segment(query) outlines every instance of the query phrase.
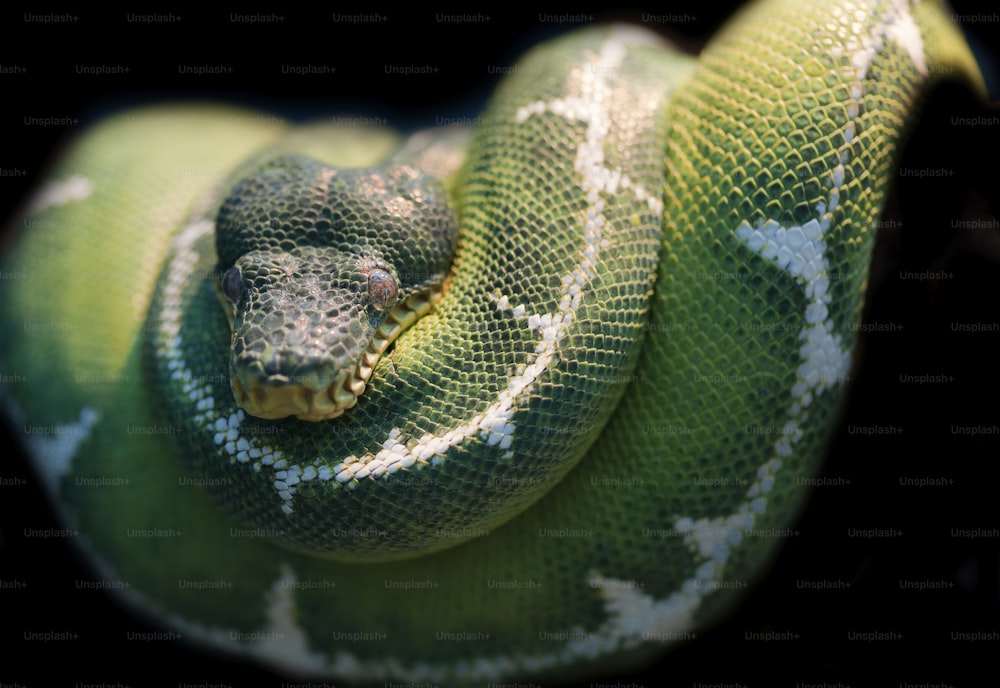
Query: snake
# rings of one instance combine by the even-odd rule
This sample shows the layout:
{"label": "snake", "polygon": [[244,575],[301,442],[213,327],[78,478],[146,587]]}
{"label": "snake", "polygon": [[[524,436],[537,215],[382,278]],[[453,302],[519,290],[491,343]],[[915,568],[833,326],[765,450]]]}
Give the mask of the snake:
{"label": "snake", "polygon": [[513,680],[567,681],[640,666],[725,614],[768,563],[806,496],[798,481],[816,472],[847,392],[876,231],[899,151],[927,89],[946,74],[983,91],[982,77],[960,32],[936,2],[859,0],[830,3],[768,0],[745,7],[696,58],[680,53],[646,30],[619,25],[581,29],[532,49],[501,83],[475,128],[397,132],[321,121],[294,127],[230,105],[155,105],[112,116],[84,134],[30,203],[25,227],[4,255],[1,308],[3,367],[45,384],[5,384],[2,401],[59,513],[93,567],[138,612],[193,641],[293,676],[464,685]]}

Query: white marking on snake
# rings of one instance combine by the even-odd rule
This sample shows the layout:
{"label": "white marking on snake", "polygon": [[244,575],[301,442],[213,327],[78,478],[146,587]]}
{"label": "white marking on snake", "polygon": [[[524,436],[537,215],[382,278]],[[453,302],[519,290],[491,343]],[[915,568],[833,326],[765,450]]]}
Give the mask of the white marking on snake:
{"label": "white marking on snake", "polygon": [[527,392],[556,359],[560,342],[568,334],[583,300],[583,289],[594,277],[601,250],[609,244],[603,234],[608,224],[604,215],[605,199],[600,196],[626,189],[655,212],[662,212],[662,199],[649,197],[641,185],[635,184],[621,171],[606,166],[604,150],[611,126],[613,88],[609,81],[626,55],[629,46],[657,44],[649,33],[618,26],[602,44],[593,68],[579,70],[579,95],[532,103],[519,109],[516,116],[519,124],[547,112],[575,121],[586,122],[587,130],[577,150],[573,168],[581,175],[581,188],[589,204],[581,217],[584,244],[578,264],[561,278],[561,294],[555,313],[529,313],[523,304],[511,304],[506,294],[493,294],[497,310],[509,310],[517,320],[525,319],[527,327],[539,336],[532,360],[521,365],[485,411],[440,435],[425,434],[409,446],[402,442],[400,428],[393,429],[378,452],[361,457],[352,456],[333,467],[337,482],[350,487],[368,476],[381,477],[418,463],[436,465],[442,461],[448,449],[476,436],[505,451],[504,458],[511,458],[515,424],[513,420],[517,399]]}
{"label": "white marking on snake", "polygon": [[26,211],[28,215],[33,215],[49,208],[67,204],[73,201],[83,200],[91,195],[94,190],[94,185],[91,180],[80,175],[74,175],[64,180],[48,182],[39,190],[31,200]]}
{"label": "white marking on snake", "polygon": [[[280,509],[287,514],[291,513],[291,499],[302,470],[297,467],[289,468],[281,452],[261,444],[252,436],[243,436],[240,431],[245,413],[231,401],[218,407],[212,393],[212,385],[196,378],[183,358],[181,323],[184,288],[188,286],[197,267],[200,256],[195,246],[198,241],[214,233],[214,223],[206,218],[193,222],[183,229],[174,240],[171,258],[167,268],[158,328],[164,342],[158,348],[158,356],[167,362],[172,378],[195,407],[194,422],[213,433],[216,446],[234,461],[241,463],[253,462],[253,470],[260,471],[262,466],[271,466],[276,471],[274,486],[281,500]],[[288,469],[283,479],[277,477],[284,469]]]}
{"label": "white marking on snake", "polygon": [[802,342],[799,352],[802,363],[797,370],[798,380],[792,390],[795,401],[790,408],[785,431],[775,445],[777,456],[784,457],[791,455],[792,444],[802,437],[801,425],[806,421],[806,411],[814,396],[845,380],[850,368],[850,353],[843,347],[840,335],[835,334],[828,308],[831,298],[824,236],[830,226],[833,213],[838,206],[853,142],[857,133],[858,118],[870,66],[889,38],[907,52],[919,72],[927,74],[921,35],[904,2],[896,2],[873,27],[870,34],[863,34],[863,24],[845,10],[835,7],[833,32],[844,42],[830,50],[834,57],[847,57],[855,70],[847,107],[848,120],[842,131],[843,143],[838,155],[839,162],[830,170],[828,198],[816,206],[816,217],[799,226],[787,228],[770,219],[754,228],[744,220],[734,232],[748,247],[790,274],[803,288],[809,302],[804,313],[806,324],[799,337]]}
{"label": "white marking on snake", "polygon": [[92,429],[101,418],[100,411],[90,407],[83,407],[80,412],[79,421],[74,423],[66,423],[55,425],[52,429],[52,437],[33,433],[24,436],[31,454],[35,459],[36,465],[41,467],[43,480],[52,494],[58,494],[59,480],[68,473],[72,462],[81,444],[89,438]]}
{"label": "white marking on snake", "polygon": [[[845,44],[832,47],[830,52],[835,58],[847,54],[856,70],[856,79],[859,85],[864,81],[871,63],[884,46],[886,37],[906,52],[920,74],[926,76],[928,71],[922,37],[919,28],[909,11],[906,0],[896,0],[886,11],[880,20],[871,24],[871,34],[864,35],[865,16],[858,17],[844,8],[834,7],[831,11],[833,16],[835,33]],[[862,10],[856,12],[865,15]]]}
{"label": "white marking on snake", "polygon": [[327,665],[322,653],[310,652],[307,634],[298,624],[296,619],[297,615],[294,593],[296,589],[297,578],[289,565],[281,564],[281,578],[275,581],[268,595],[267,617],[268,624],[253,644],[252,654],[273,662],[294,668],[295,672],[301,674],[312,673],[319,674],[327,670]]}
{"label": "white marking on snake", "polygon": [[295,596],[297,577],[289,564],[283,562],[280,567],[280,576],[265,594],[267,622],[263,627],[250,631],[210,626],[173,614],[169,618],[170,625],[205,643],[229,652],[241,653],[255,659],[262,659],[274,666],[280,666],[292,676],[323,675],[330,673],[331,668],[322,653],[310,651],[306,632],[296,621],[297,614]]}
{"label": "white marking on snake", "polygon": [[[744,221],[735,230],[735,235],[751,249],[794,277],[808,300],[804,315],[806,323],[800,334],[798,380],[792,389],[793,400],[781,438],[774,443],[776,457],[786,457],[792,454],[792,445],[804,435],[801,428],[814,395],[843,382],[850,368],[850,355],[835,332],[828,308],[830,301],[826,235],[839,202],[852,142],[857,132],[857,118],[869,67],[882,46],[883,34],[903,45],[920,71],[926,73],[920,34],[904,6],[898,2],[877,27],[874,37],[849,36],[841,31],[857,80],[851,87],[848,120],[843,129],[843,146],[829,175],[828,200],[817,205],[816,216],[799,226],[785,227],[770,218],[754,228]],[[693,625],[693,614],[703,598],[718,589],[732,548],[740,544],[745,531],[752,529],[757,516],[767,509],[767,494],[773,489],[774,477],[782,465],[781,458],[772,458],[758,469],[756,482],[747,490],[746,498],[732,514],[711,518],[678,517],[673,525],[700,562],[693,576],[683,582],[679,590],[660,602],[618,581],[594,576],[591,583],[605,587],[605,607],[615,632],[624,634],[629,619],[646,619],[643,633],[685,630]],[[844,10],[834,10],[842,28],[856,26]],[[625,640],[636,642],[634,632]]]}
{"label": "white marking on snake", "polygon": [[757,515],[766,509],[766,496],[773,488],[774,476],[783,464],[779,459],[771,459],[758,469],[756,480],[747,491],[745,499],[732,514],[709,519],[682,517],[675,520],[674,526],[700,563],[691,577],[681,582],[677,591],[660,600],[643,593],[638,582],[604,577],[598,571],[590,574],[588,584],[601,592],[607,619],[597,630],[580,635],[582,639],[568,642],[569,652],[578,657],[592,657],[599,653],[609,653],[623,647],[630,648],[651,640],[659,640],[664,643],[695,626],[694,614],[705,597],[719,590],[732,548],[740,544],[745,531],[752,529]]}
{"label": "white marking on snake", "polygon": [[574,659],[593,659],[652,641],[670,642],[677,635],[694,627],[694,614],[704,597],[718,591],[731,548],[740,543],[745,530],[752,528],[757,515],[763,512],[765,495],[773,488],[774,475],[781,467],[781,460],[771,458],[758,469],[756,480],[746,492],[745,498],[732,515],[708,519],[678,518],[675,525],[694,555],[703,560],[691,577],[683,582],[677,591],[660,600],[642,592],[639,582],[606,577],[595,571],[590,572],[585,583],[591,589],[598,590],[608,617],[596,630],[575,626],[565,630],[572,639],[549,653],[470,658],[458,665],[420,663],[406,666],[386,658],[363,660],[346,651],[337,651],[330,667],[334,674],[361,679],[404,677],[408,680],[447,683],[458,673],[464,681],[488,680],[520,670],[537,671],[568,665]]}
{"label": "white marking on snake", "polygon": [[[778,457],[790,456],[793,444],[803,436],[800,424],[806,421],[805,411],[814,396],[843,381],[849,371],[850,359],[827,311],[830,298],[825,235],[839,202],[851,145],[856,132],[856,120],[868,68],[881,46],[882,33],[897,41],[907,50],[919,70],[925,73],[920,34],[904,7],[899,2],[876,29],[876,39],[846,40],[858,81],[850,88],[851,104],[843,134],[844,145],[839,154],[839,161],[830,172],[828,200],[817,205],[816,216],[801,225],[787,228],[770,219],[755,228],[743,221],[734,232],[752,251],[773,262],[797,280],[809,300],[804,313],[806,324],[800,334],[798,381],[792,389],[793,399],[782,436],[773,446]],[[711,518],[679,517],[673,524],[700,563],[693,576],[682,582],[678,591],[659,601],[638,591],[634,582],[605,578],[592,573],[590,585],[602,588],[608,620],[599,631],[599,635],[620,640],[626,647],[636,644],[642,639],[684,630],[693,626],[693,615],[704,597],[718,590],[730,553],[767,507],[767,496],[782,465],[781,458],[772,458],[758,469],[757,478],[745,494],[745,499],[732,514]],[[843,25],[851,25],[846,13],[840,12]]]}

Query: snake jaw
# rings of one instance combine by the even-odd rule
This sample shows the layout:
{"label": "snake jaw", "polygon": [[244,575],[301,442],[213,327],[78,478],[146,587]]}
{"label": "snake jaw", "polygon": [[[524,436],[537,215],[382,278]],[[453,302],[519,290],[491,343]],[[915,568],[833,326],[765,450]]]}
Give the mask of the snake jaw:
{"label": "snake jaw", "polygon": [[443,294],[443,290],[436,290],[428,294],[415,294],[393,307],[384,321],[377,327],[355,370],[341,370],[329,385],[316,389],[303,384],[288,384],[284,382],[262,381],[245,384],[235,372],[231,375],[231,386],[236,403],[248,413],[259,418],[274,420],[294,416],[302,420],[316,422],[336,418],[355,405],[365,390],[379,359],[399,335],[430,310]]}
{"label": "snake jaw", "polygon": [[295,416],[303,420],[312,421],[328,420],[339,416],[357,403],[357,396],[364,390],[365,382],[359,380],[351,381],[347,373],[339,375],[334,383],[318,390],[301,385],[278,385],[264,383],[246,386],[234,375],[231,379],[231,386],[236,401],[246,412],[259,418],[274,420]]}

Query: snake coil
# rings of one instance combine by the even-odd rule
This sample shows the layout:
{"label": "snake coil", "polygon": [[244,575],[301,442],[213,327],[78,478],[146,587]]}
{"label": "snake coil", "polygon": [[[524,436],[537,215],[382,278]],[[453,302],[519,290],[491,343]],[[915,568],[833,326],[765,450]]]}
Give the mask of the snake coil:
{"label": "snake coil", "polygon": [[[674,53],[649,33],[625,27],[583,30],[538,48],[502,83],[475,133],[420,132],[401,143],[391,132],[318,125],[287,131],[235,120],[233,109],[160,106],[113,118],[87,134],[59,170],[35,212],[52,230],[23,237],[4,259],[29,277],[2,285],[2,323],[73,321],[42,342],[20,336],[3,342],[2,359],[11,370],[52,370],[50,387],[7,390],[8,408],[25,423],[66,428],[58,442],[38,437],[27,444],[56,500],[107,577],[130,582],[125,597],[172,628],[213,646],[250,655],[291,673],[352,679],[471,683],[512,678],[577,675],[638,662],[719,614],[736,596],[724,581],[753,578],[772,549],[744,533],[787,527],[803,497],[795,481],[812,473],[828,439],[849,373],[874,236],[901,137],[919,98],[937,74],[954,71],[981,85],[967,45],[938,5],[897,1],[824,3],[775,1],[741,12],[697,60]],[[237,172],[209,183],[172,172],[209,161]],[[125,476],[130,490],[88,490],[86,481]],[[84,261],[99,289],[72,289]],[[109,260],[123,268],[108,276],[96,270]]]}

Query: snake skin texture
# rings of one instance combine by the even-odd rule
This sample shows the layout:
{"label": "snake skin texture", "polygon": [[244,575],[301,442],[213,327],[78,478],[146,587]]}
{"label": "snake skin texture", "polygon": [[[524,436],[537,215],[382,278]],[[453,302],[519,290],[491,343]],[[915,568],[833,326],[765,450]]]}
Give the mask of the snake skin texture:
{"label": "snake skin texture", "polygon": [[[641,664],[733,608],[744,582],[758,576],[807,496],[800,482],[815,473],[847,391],[877,226],[902,139],[928,85],[949,71],[980,87],[976,65],[955,26],[930,2],[772,2],[756,4],[731,21],[698,59],[674,52],[649,32],[621,26],[580,30],[534,49],[502,83],[471,134],[364,132],[322,123],[301,129],[262,128],[220,106],[155,107],[112,118],[86,134],[52,176],[60,199],[36,211],[54,230],[21,238],[3,259],[30,277],[1,284],[0,323],[65,322],[69,313],[89,313],[43,341],[5,337],[0,355],[8,368],[44,372],[54,386],[10,389],[5,404],[19,423],[66,425],[63,441],[28,443],[52,496],[104,576],[130,583],[121,595],[153,619],[207,646],[250,657],[288,674],[376,684],[401,680],[470,686],[509,680],[568,680]],[[270,384],[326,390],[392,316],[390,307],[428,289],[443,292],[419,302],[422,315],[379,356],[355,404],[330,419],[253,416],[237,402]],[[89,291],[76,288],[81,264],[121,265]],[[208,181],[172,173],[208,161],[234,173]],[[129,490],[88,490],[86,481],[127,475]],[[127,384],[94,384],[111,375]]]}

